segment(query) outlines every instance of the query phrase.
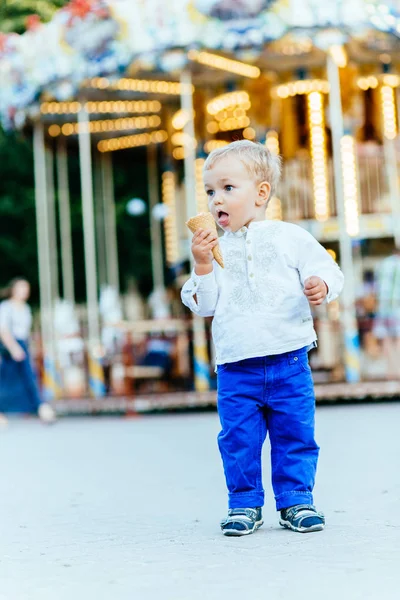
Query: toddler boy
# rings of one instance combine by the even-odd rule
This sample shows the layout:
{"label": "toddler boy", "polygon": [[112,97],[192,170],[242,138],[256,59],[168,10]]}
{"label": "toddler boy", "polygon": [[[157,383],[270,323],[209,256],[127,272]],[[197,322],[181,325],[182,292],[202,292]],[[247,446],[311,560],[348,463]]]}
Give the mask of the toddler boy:
{"label": "toddler boy", "polygon": [[290,223],[266,220],[265,210],[279,180],[281,168],[280,158],[274,155],[263,145],[243,140],[215,150],[208,156],[204,168],[204,183],[209,202],[209,210],[225,233],[219,240],[224,262],[223,269],[213,259],[212,250],[218,243],[217,235],[210,230],[199,230],[194,234],[191,247],[195,268],[182,290],[182,302],[196,314],[204,317],[213,316],[212,332],[215,345],[218,382],[218,410],[222,428],[218,438],[229,495],[228,517],[221,522],[223,535],[238,536],[251,534],[263,524],[262,511],[264,500],[261,465],[262,447],[268,432],[271,445],[272,484],[281,525],[297,532],[319,531],[324,528],[325,518],[313,505],[313,491],[319,448],[314,438],[315,397],[311,372],[308,362],[308,351],[317,344],[310,306],[334,300],[343,288],[343,275],[327,251],[303,228]]}

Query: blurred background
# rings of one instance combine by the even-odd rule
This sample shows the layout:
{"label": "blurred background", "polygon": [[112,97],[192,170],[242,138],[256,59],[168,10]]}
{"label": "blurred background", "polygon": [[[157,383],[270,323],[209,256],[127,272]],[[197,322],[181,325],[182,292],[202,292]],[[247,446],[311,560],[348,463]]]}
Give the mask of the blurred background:
{"label": "blurred background", "polygon": [[[14,307],[31,303],[33,318],[20,335],[29,338],[41,394],[61,412],[88,410],[95,402],[109,411],[141,407],[213,405],[216,385],[209,321],[195,318],[180,303],[180,288],[190,272],[189,234],[185,219],[207,208],[201,174],[205,158],[211,150],[241,138],[259,141],[284,158],[282,181],[268,208],[267,218],[294,222],[310,231],[341,266],[347,281],[341,299],[314,311],[319,346],[310,356],[319,399],[395,395],[400,393],[400,369],[396,360],[400,347],[400,220],[398,115],[400,94],[400,8],[397,2],[270,0],[140,0],[0,1],[0,284]],[[30,292],[21,299],[9,284],[15,277],[30,283]],[[14,313],[12,325],[3,316],[3,329],[13,329],[23,312]],[[3,368],[0,386],[7,386]]]}

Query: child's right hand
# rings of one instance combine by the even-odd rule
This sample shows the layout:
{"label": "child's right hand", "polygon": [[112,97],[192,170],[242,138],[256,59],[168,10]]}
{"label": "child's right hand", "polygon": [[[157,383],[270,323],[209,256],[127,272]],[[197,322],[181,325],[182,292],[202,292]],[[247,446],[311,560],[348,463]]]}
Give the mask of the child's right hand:
{"label": "child's right hand", "polygon": [[212,265],[213,257],[212,250],[218,243],[218,237],[217,233],[211,230],[198,229],[193,236],[191,249],[196,266],[204,267]]}

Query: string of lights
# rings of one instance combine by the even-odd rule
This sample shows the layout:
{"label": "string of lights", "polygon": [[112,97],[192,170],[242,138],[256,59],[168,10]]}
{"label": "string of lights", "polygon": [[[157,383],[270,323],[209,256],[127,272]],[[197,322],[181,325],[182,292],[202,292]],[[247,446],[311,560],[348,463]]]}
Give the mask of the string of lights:
{"label": "string of lights", "polygon": [[167,263],[172,264],[176,263],[179,257],[176,210],[176,191],[175,176],[173,172],[169,171],[165,171],[162,175],[162,202],[167,208],[167,214],[164,220],[165,246]]}
{"label": "string of lights", "polygon": [[254,131],[250,126],[250,120],[246,113],[251,107],[249,93],[242,91],[223,94],[216,97],[207,104],[206,109],[209,115],[213,116],[215,120],[211,120],[207,125],[207,129],[208,133],[212,134],[240,129],[245,129],[247,139],[252,139],[256,136]]}
{"label": "string of lights", "polygon": [[210,121],[207,125],[207,130],[210,134],[214,134],[220,131],[224,132],[229,131],[246,128],[250,125],[250,121],[249,117],[245,116],[239,117],[228,116],[227,118],[219,122],[215,121]]}
{"label": "string of lights", "polygon": [[103,77],[89,79],[84,85],[86,87],[105,90],[106,89],[117,91],[131,91],[143,93],[151,93],[171,95],[175,95],[179,96],[183,90],[183,86],[180,82],[175,82],[155,80],[150,80],[127,78],[123,78],[113,81]]}
{"label": "string of lights", "polygon": [[241,107],[247,110],[251,107],[250,98],[248,93],[244,91],[238,91],[236,92],[232,92],[220,95],[216,97],[207,103],[206,108],[207,112],[211,115],[215,115],[228,108],[233,107]]}
{"label": "string of lights", "polygon": [[198,51],[193,49],[188,52],[188,58],[191,60],[210,67],[223,70],[229,72],[246,77],[255,79],[259,77],[261,73],[259,68],[242,62],[204,51]]}
{"label": "string of lights", "polygon": [[273,98],[279,98],[283,99],[299,95],[309,94],[313,92],[317,92],[325,94],[329,94],[329,84],[327,80],[314,79],[312,80],[300,80],[276,86],[272,88],[271,93]]}
{"label": "string of lights", "polygon": [[100,152],[108,152],[131,148],[143,146],[147,146],[151,144],[156,144],[165,142],[168,138],[167,132],[163,130],[158,130],[148,133],[144,133],[136,134],[114,138],[107,140],[102,140],[98,142],[97,147]]}
{"label": "string of lights", "polygon": [[83,104],[77,101],[65,102],[43,102],[40,107],[41,114],[77,114],[83,108],[90,114],[113,113],[155,113],[160,112],[162,106],[160,102],[155,100],[147,101],[149,100],[129,101],[120,100],[118,101],[89,101]]}
{"label": "string of lights", "polygon": [[359,88],[365,91],[369,89],[375,89],[381,84],[389,87],[396,88],[400,86],[400,76],[393,74],[385,74],[378,76],[372,75],[364,77],[359,77],[357,80],[357,84]]}
{"label": "string of lights", "polygon": [[310,133],[313,184],[315,211],[316,220],[323,221],[329,217],[329,199],[327,162],[326,149],[325,124],[323,105],[323,96],[321,92],[312,92],[307,96]]}
{"label": "string of lights", "polygon": [[[158,127],[161,123],[161,118],[157,115],[150,115],[148,116],[130,117],[115,119],[110,119],[93,121],[88,122],[89,133],[101,133],[128,130],[131,129],[144,129]],[[61,126],[54,124],[48,128],[48,132],[51,137],[56,137],[60,135],[68,136],[78,134],[82,126],[78,123],[66,123]]]}

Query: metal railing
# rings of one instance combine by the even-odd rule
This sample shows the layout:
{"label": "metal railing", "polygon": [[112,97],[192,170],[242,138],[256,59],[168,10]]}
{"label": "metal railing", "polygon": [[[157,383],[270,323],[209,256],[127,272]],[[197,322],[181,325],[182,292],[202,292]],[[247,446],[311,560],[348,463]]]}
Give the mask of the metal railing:
{"label": "metal railing", "polygon": [[[360,214],[374,214],[389,213],[391,208],[387,168],[383,146],[369,146],[365,144],[360,144],[357,149],[357,164],[358,198]],[[304,219],[313,219],[315,215],[311,157],[307,156],[291,159],[284,162],[281,181],[277,190],[277,197],[281,199],[283,219],[294,222]],[[336,204],[332,162],[329,158],[328,167],[329,210],[331,216],[336,216]]]}

